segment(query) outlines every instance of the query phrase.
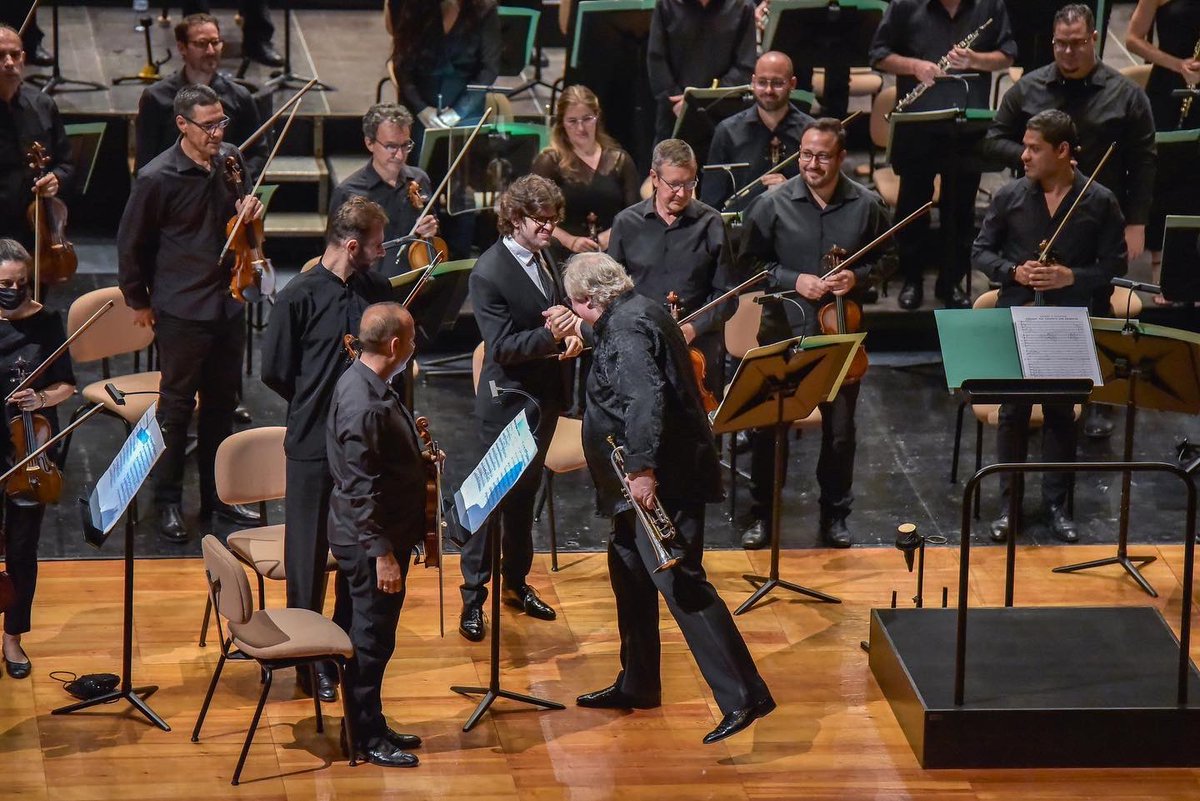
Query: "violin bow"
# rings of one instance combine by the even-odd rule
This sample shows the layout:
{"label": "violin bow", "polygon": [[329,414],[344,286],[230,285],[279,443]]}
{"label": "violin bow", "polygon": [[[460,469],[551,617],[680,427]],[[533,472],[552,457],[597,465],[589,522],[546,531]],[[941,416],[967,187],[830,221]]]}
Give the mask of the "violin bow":
{"label": "violin bow", "polygon": [[[283,129],[280,134],[259,175],[252,190],[245,197],[255,196],[261,187],[271,163],[276,156],[289,131],[299,107],[299,102],[292,104]],[[243,203],[242,207],[218,258],[218,264],[222,263],[245,220],[248,204]],[[305,90],[315,84],[319,80],[315,77],[310,81]]]}
{"label": "violin bow", "polygon": [[294,104],[298,103],[306,93],[318,83],[318,79],[314,77],[276,110],[264,123],[243,142],[237,148],[243,153],[261,137],[278,119],[284,113]]}
{"label": "violin bow", "polygon": [[838,265],[820,277],[822,281],[827,280],[838,272],[848,268],[862,258],[870,251],[918,218],[928,212],[933,207],[933,201],[926,203],[853,254],[840,261]]}
{"label": "violin bow", "polygon": [[45,372],[51,364],[64,354],[71,344],[101,317],[113,308],[115,301],[110,299],[85,321],[35,369],[9,393],[5,399],[5,403],[11,403],[14,395],[27,388]]}
{"label": "violin bow", "polygon": [[1064,229],[1067,223],[1075,211],[1082,198],[1099,173],[1103,168],[1114,151],[1116,142],[1113,142],[1108,148],[1100,161],[1088,179],[1057,228],[1040,252],[1038,260],[1045,263],[1056,240]]}
{"label": "violin bow", "polygon": [[[747,194],[768,176],[780,171],[799,158],[800,153],[799,148],[795,153],[781,161],[732,195],[723,205],[723,209],[728,209],[730,205]],[[861,114],[862,110],[855,110],[839,123],[844,127]]]}
{"label": "violin bow", "polygon": [[425,206],[418,215],[408,235],[414,236],[422,218],[428,214],[435,201],[444,190],[450,179],[466,154],[477,135],[492,113],[492,108],[488,106],[472,131],[462,149],[451,164],[446,174],[433,192],[431,192]]}
{"label": "violin bow", "polygon": [[23,22],[18,31],[19,36],[23,37],[28,28],[31,23],[38,8],[40,0],[33,0],[29,10]]}
{"label": "violin bow", "polygon": [[741,293],[751,286],[769,277],[768,271],[763,270],[744,282],[708,302],[684,318],[678,321],[680,327],[687,324],[706,312],[730,298]]}
{"label": "violin bow", "polygon": [[432,274],[434,269],[441,260],[441,252],[435,252],[432,260],[426,267],[422,268],[423,272],[414,285],[412,289],[401,304],[404,308],[408,308],[413,300],[416,298],[425,285],[433,278]]}

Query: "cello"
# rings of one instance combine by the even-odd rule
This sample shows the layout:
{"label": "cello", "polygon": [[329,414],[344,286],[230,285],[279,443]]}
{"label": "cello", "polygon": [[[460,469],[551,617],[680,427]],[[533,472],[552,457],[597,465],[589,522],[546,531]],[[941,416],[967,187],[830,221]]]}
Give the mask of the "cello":
{"label": "cello", "polygon": [[[36,238],[33,256],[33,299],[40,302],[40,288],[43,283],[48,285],[64,283],[75,274],[78,264],[77,256],[73,244],[67,239],[66,232],[68,213],[66,204],[57,196],[44,196],[36,192],[27,209],[27,218]],[[47,175],[51,158],[44,146],[35,140],[27,151],[28,166],[36,175],[35,182]]]}

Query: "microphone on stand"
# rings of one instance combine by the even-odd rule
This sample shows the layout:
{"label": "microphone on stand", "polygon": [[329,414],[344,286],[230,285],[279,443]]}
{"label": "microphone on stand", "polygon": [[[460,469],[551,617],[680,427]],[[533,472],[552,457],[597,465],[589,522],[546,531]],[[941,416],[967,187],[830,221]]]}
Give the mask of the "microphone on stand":
{"label": "microphone on stand", "polygon": [[921,538],[917,531],[916,525],[911,523],[900,524],[897,530],[897,535],[894,546],[903,553],[908,572],[913,572],[914,566],[915,554],[921,542]]}

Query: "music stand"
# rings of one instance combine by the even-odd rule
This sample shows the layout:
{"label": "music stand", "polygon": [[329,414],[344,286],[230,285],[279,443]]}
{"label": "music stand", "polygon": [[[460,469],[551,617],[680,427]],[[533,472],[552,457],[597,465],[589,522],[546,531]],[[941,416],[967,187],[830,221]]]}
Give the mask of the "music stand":
{"label": "music stand", "polygon": [[1161,267],[1161,285],[1163,297],[1173,302],[1194,303],[1200,300],[1200,216],[1167,215],[1166,219]]}
{"label": "music stand", "polygon": [[[292,3],[288,0],[284,4],[283,12],[284,16],[284,64],[280,70],[272,73],[270,79],[263,84],[261,91],[267,93],[283,89],[295,90],[303,87],[313,80],[313,76],[299,75],[293,72],[292,63],[291,40],[292,16]],[[251,60],[243,52],[243,60],[237,74],[237,78],[244,78],[246,71]],[[313,90],[324,91],[334,91],[335,87],[318,80],[312,87]]]}
{"label": "music stand", "polygon": [[130,83],[152,84],[162,79],[162,74],[159,68],[164,64],[170,61],[173,55],[170,49],[166,49],[166,56],[161,60],[155,60],[153,56],[153,45],[151,39],[151,33],[153,26],[153,18],[146,16],[140,18],[135,30],[143,33],[146,61],[138,73],[114,78],[112,82],[114,86]]}
{"label": "music stand", "polygon": [[752,349],[745,355],[713,420],[713,433],[717,435],[748,429],[775,428],[775,453],[772,509],[770,570],[767,576],[746,574],[742,577],[758,588],[733,614],[741,615],[778,586],[828,603],[841,603],[837,597],[781,579],[779,575],[779,561],[783,483],[785,474],[784,441],[792,423],[808,417],[819,404],[833,399],[865,334],[856,334],[798,337]]}
{"label": "music stand", "polygon": [[[426,342],[431,342],[440,334],[451,330],[457,321],[467,297],[469,277],[476,259],[465,259],[441,263],[435,267],[430,278],[409,307],[418,331]],[[420,362],[420,372],[423,377],[470,374],[470,367],[454,368],[445,366],[469,358],[471,354],[459,354]],[[389,278],[398,302],[404,302],[418,278],[420,271],[412,271]]]}
{"label": "music stand", "polygon": [[499,75],[503,77],[523,77],[524,70],[533,65],[534,73],[533,79],[505,92],[509,98],[538,87],[553,91],[554,87],[543,81],[542,70],[544,61],[541,38],[538,28],[541,11],[535,8],[502,6],[498,9],[500,26],[501,52]]}
{"label": "music stand", "polygon": [[[1136,413],[1139,408],[1178,412],[1193,415],[1200,413],[1200,334],[1128,320],[1091,318],[1104,385],[1093,390],[1090,401],[1125,406],[1124,462],[1132,462]],[[1053,572],[1066,573],[1119,564],[1151,598],[1158,594],[1137,568],[1155,560],[1155,556],[1130,556],[1128,550],[1131,472],[1125,471],[1122,475],[1117,552],[1115,556],[1053,568]]]}
{"label": "music stand", "polygon": [[61,70],[60,57],[60,43],[59,4],[56,0],[51,3],[52,19],[52,43],[53,47],[51,73],[47,75],[32,75],[25,78],[28,83],[35,86],[41,85],[43,93],[52,95],[59,92],[74,91],[95,91],[108,89],[105,85],[96,82],[64,77]]}
{"label": "music stand", "polygon": [[[699,147],[707,149],[717,125],[725,119],[750,107],[754,102],[753,90],[749,85],[723,86],[711,88],[687,87],[684,91],[684,103],[673,130],[672,136],[685,141],[700,153]],[[811,91],[796,89],[789,94],[789,102],[806,105],[809,110],[816,101]]]}

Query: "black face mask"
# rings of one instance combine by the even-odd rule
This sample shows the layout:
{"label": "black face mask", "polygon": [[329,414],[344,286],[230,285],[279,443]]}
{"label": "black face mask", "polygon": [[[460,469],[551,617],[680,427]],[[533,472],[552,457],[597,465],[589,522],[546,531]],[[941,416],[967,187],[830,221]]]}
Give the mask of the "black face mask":
{"label": "black face mask", "polygon": [[17,309],[24,303],[28,296],[29,292],[27,284],[22,286],[7,288],[0,288],[0,309],[7,311],[12,311]]}

